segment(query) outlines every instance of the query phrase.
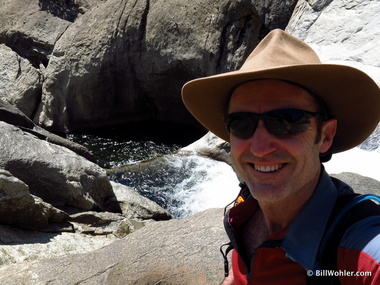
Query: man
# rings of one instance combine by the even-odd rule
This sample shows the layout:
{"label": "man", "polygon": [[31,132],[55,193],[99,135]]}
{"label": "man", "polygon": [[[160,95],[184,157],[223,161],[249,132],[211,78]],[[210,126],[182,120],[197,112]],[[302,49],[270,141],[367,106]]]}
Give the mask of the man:
{"label": "man", "polygon": [[[182,92],[184,103],[196,119],[212,132],[230,143],[233,166],[249,191],[245,201],[230,209],[225,218],[225,227],[234,249],[232,253],[232,267],[223,284],[308,284],[307,276],[317,273],[316,261],[319,248],[337,199],[354,191],[348,185],[327,175],[321,162],[329,161],[332,154],[353,148],[365,140],[380,122],[380,90],[374,81],[361,71],[347,66],[322,64],[314,51],[305,43],[281,30],[273,30],[262,40],[239,70],[191,81],[184,85]],[[380,218],[376,216],[363,219],[349,228],[339,242],[337,257],[337,269],[356,273],[339,276],[340,284],[380,284]]]}

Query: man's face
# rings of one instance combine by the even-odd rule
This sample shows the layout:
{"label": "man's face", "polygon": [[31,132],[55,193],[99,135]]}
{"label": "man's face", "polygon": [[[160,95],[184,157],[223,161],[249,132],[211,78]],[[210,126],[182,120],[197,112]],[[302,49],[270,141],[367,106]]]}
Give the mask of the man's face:
{"label": "man's face", "polygon": [[[325,123],[322,128],[321,140],[316,143],[317,129],[317,118],[311,118],[311,125],[306,131],[295,135],[276,136],[268,132],[262,119],[260,120],[254,133],[249,139],[241,139],[231,134],[230,138],[232,159],[235,169],[251,190],[252,195],[260,202],[265,203],[285,202],[291,199],[299,199],[304,202],[312,193],[318,181],[321,168],[319,153],[327,151],[331,145],[335,130],[325,126],[332,124],[336,127],[336,121]],[[274,110],[288,108],[300,109],[312,112],[318,112],[318,107],[312,96],[305,90],[293,84],[277,80],[259,80],[242,84],[233,92],[229,105],[228,113],[241,112],[263,113]]]}

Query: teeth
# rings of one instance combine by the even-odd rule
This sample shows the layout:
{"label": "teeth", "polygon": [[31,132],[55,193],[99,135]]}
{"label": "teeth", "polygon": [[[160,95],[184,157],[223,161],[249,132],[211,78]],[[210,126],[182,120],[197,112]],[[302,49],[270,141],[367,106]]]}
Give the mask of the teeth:
{"label": "teeth", "polygon": [[262,172],[273,172],[278,170],[282,168],[283,166],[283,164],[277,164],[279,165],[267,166],[262,166],[254,165],[255,170]]}

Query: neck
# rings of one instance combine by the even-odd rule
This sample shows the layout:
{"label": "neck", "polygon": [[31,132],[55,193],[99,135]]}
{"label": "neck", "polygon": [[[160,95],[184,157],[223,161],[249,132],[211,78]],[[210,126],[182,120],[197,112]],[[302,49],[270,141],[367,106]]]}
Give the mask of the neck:
{"label": "neck", "polygon": [[295,219],[300,211],[306,202],[305,203],[293,205],[294,204],[287,203],[287,205],[260,205],[263,214],[264,220],[269,231],[270,234],[277,231],[290,225]]}
{"label": "neck", "polygon": [[270,233],[272,233],[288,226],[294,221],[306,203],[312,195],[317,185],[319,180],[320,172],[316,176],[311,182],[298,192],[298,194],[296,197],[292,196],[284,199],[267,203],[258,201],[263,214],[264,220]]}

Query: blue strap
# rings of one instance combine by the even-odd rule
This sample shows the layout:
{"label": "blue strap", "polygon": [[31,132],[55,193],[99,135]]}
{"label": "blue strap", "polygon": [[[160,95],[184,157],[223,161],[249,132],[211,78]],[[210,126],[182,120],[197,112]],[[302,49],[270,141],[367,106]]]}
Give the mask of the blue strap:
{"label": "blue strap", "polygon": [[380,201],[380,197],[376,195],[372,194],[363,194],[365,195],[360,195],[356,197],[347,203],[337,216],[330,227],[326,233],[324,240],[326,241],[330,240],[330,238],[334,231],[337,225],[352,207],[366,200],[375,200],[379,205]]}

